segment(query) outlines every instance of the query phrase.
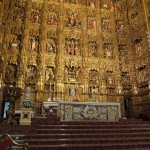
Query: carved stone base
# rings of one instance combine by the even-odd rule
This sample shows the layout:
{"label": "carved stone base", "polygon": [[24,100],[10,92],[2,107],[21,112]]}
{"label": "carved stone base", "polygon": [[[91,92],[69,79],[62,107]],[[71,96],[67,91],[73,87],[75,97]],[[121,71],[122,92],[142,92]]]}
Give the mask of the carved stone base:
{"label": "carved stone base", "polygon": [[20,121],[20,125],[30,125],[31,124],[31,120],[33,117],[33,110],[31,109],[25,108],[27,109],[22,108],[24,109],[21,109],[21,114]]}

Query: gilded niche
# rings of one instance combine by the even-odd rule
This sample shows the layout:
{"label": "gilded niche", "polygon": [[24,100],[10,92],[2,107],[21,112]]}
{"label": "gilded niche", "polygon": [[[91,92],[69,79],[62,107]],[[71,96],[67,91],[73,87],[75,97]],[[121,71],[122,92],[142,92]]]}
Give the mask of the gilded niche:
{"label": "gilded niche", "polygon": [[64,25],[65,27],[74,28],[79,28],[77,29],[81,28],[81,17],[79,13],[79,10],[71,11],[73,10],[67,9],[66,9]]}
{"label": "gilded niche", "polygon": [[65,41],[65,49],[64,47],[65,51],[65,54],[69,55],[73,55],[80,56],[81,55],[80,46],[80,39],[70,38],[66,38]]}

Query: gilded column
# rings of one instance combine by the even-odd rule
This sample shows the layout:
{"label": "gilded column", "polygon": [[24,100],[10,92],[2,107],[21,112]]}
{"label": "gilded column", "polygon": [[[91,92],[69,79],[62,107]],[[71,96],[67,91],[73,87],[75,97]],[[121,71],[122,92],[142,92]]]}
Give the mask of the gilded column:
{"label": "gilded column", "polygon": [[87,98],[88,94],[88,74],[89,70],[88,57],[88,46],[87,31],[87,9],[85,8],[83,8],[82,13],[83,18],[82,21],[82,28],[81,32],[82,36],[82,48],[81,46],[82,52],[82,84],[81,82],[82,86],[82,98],[81,96],[82,101],[87,101],[88,97]]}
{"label": "gilded column", "polygon": [[63,30],[64,16],[64,6],[62,2],[60,2],[59,7],[59,12],[58,14],[59,18],[57,30],[57,39],[58,37],[57,42],[58,40],[57,46],[57,50],[58,48],[56,55],[56,67],[55,71],[56,69],[55,76],[57,77],[55,81],[55,82],[56,88],[55,86],[57,100],[59,101],[63,99],[64,99],[64,88],[63,90],[64,84],[64,80],[63,82],[64,74],[64,57],[65,59],[64,54],[64,34]]}
{"label": "gilded column", "polygon": [[29,18],[30,14],[31,4],[30,2],[26,2],[24,7],[25,7],[26,12],[26,16],[24,16],[23,25],[22,25],[23,27],[22,28],[24,29],[22,39],[22,41],[20,45],[20,56],[19,60],[20,58],[19,70],[18,77],[18,81],[17,83],[18,87],[22,88],[23,90],[25,87],[25,78],[27,63],[27,56],[29,36]]}
{"label": "gilded column", "polygon": [[150,28],[148,18],[148,10],[147,5],[148,7],[148,1],[146,0],[142,0],[143,4],[144,12],[146,24],[147,30],[149,34],[150,32]]}
{"label": "gilded column", "polygon": [[40,28],[40,38],[41,36],[40,40],[41,38],[40,45],[40,49],[37,60],[38,60],[38,79],[37,86],[37,90],[43,90],[44,88],[44,81],[45,73],[44,75],[45,71],[45,58],[46,44],[47,32],[46,28],[47,10],[47,1],[43,1],[42,14],[42,20]]}

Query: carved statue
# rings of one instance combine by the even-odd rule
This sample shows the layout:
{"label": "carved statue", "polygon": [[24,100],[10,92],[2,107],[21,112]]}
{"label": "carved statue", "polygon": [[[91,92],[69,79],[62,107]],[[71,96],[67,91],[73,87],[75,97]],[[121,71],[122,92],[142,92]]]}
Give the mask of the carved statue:
{"label": "carved statue", "polygon": [[68,70],[65,66],[64,77],[64,81],[66,81],[67,83],[68,79]]}
{"label": "carved statue", "polygon": [[140,25],[138,12],[136,11],[132,13],[131,16],[131,25],[132,29],[137,30],[138,30]]}
{"label": "carved statue", "polygon": [[34,80],[36,77],[37,72],[36,71],[36,67],[34,66],[29,66],[27,72],[27,80]]}
{"label": "carved statue", "polygon": [[33,12],[32,10],[30,21],[33,23],[40,23],[41,19],[39,18],[41,17],[39,11],[38,10],[34,10]]}
{"label": "carved statue", "polygon": [[96,57],[98,56],[97,46],[96,41],[89,41],[88,47],[89,49],[89,56]]}
{"label": "carved statue", "polygon": [[71,83],[70,88],[70,96],[75,96],[76,94],[75,88],[73,83],[72,85]]}
{"label": "carved statue", "polygon": [[66,23],[66,27],[75,27],[80,28],[81,24],[81,22],[79,18],[79,13],[71,12],[73,13],[67,13]]}
{"label": "carved statue", "polygon": [[106,58],[112,58],[113,57],[113,53],[112,48],[110,43],[104,43],[103,47],[104,51],[104,54]]}
{"label": "carved statue", "polygon": [[51,26],[56,25],[57,25],[57,15],[55,14],[51,14],[48,18],[47,24],[49,25],[53,25]]}
{"label": "carved statue", "polygon": [[19,48],[19,45],[21,41],[20,42],[20,38],[19,34],[15,34],[13,38],[10,43],[10,47],[9,45],[10,49]]}
{"label": "carved statue", "polygon": [[14,65],[8,65],[6,69],[5,77],[7,80],[8,81],[13,81],[16,77],[16,73],[17,75],[16,69]]}
{"label": "carved statue", "polygon": [[117,21],[117,32],[123,34],[125,33],[125,29],[124,25],[122,21]]}
{"label": "carved statue", "polygon": [[47,51],[50,53],[56,53],[56,46],[54,38],[48,38],[46,46]]}
{"label": "carved statue", "polygon": [[15,10],[14,15],[14,19],[12,20],[17,21],[23,21],[24,17],[24,8],[19,9]]}
{"label": "carved statue", "polygon": [[93,8],[95,8],[95,5],[93,0],[90,0],[87,5]]}
{"label": "carved statue", "polygon": [[38,51],[39,49],[39,37],[37,36],[32,36],[30,39],[30,50],[33,51]]}
{"label": "carved statue", "polygon": [[80,56],[80,51],[79,40],[77,39],[73,39],[75,38],[70,39],[66,38],[65,42],[65,46],[64,50],[65,48],[65,53],[69,55],[75,55]]}
{"label": "carved statue", "polygon": [[103,18],[102,21],[102,31],[105,32],[111,32],[110,19],[107,19]]}

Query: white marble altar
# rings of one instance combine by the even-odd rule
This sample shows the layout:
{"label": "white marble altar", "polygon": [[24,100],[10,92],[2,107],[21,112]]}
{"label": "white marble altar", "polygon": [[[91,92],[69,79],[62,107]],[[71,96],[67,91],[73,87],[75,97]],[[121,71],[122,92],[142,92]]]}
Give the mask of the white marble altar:
{"label": "white marble altar", "polygon": [[43,102],[42,105],[42,114],[43,116],[50,115],[55,115],[59,116],[58,106],[59,108],[58,102],[54,101],[45,101],[47,102]]}
{"label": "white marble altar", "polygon": [[90,102],[61,102],[59,103],[60,111],[60,120],[63,121],[70,121],[77,120],[75,121],[90,120],[107,121],[117,121],[121,118],[120,107],[120,103],[108,103]]}

